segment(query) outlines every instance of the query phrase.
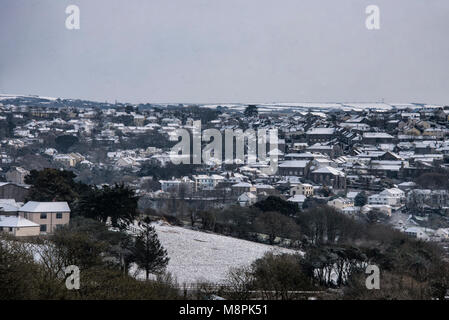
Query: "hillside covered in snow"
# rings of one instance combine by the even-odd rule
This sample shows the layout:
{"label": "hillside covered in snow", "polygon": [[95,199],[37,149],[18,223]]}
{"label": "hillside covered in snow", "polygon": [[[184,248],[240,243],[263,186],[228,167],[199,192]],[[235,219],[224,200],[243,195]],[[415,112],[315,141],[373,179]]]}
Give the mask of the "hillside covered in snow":
{"label": "hillside covered in snow", "polygon": [[[167,269],[177,280],[181,284],[185,283],[190,284],[200,281],[219,283],[225,279],[228,272],[231,267],[238,267],[251,264],[255,260],[263,256],[266,252],[287,253],[294,253],[294,250],[277,247],[210,233],[196,231],[180,227],[171,226],[166,224],[155,224],[154,226],[162,244],[167,251],[170,259]],[[145,277],[142,271],[137,277]]]}

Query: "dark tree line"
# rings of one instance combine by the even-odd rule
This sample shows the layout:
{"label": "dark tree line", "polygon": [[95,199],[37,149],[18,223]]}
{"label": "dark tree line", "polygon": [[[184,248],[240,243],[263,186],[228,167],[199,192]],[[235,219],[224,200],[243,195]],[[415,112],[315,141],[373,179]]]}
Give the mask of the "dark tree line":
{"label": "dark tree line", "polygon": [[[124,232],[111,231],[103,223],[93,220],[79,217],[72,219],[70,224],[57,229],[52,236],[45,238],[29,239],[25,242],[9,239],[0,242],[0,300],[43,299],[159,299],[178,299],[180,295],[175,282],[167,275],[162,275],[168,259],[153,230],[144,231],[135,238]],[[67,276],[64,271],[65,267],[71,265],[77,265],[80,270],[80,290],[66,290],[65,281]],[[155,273],[160,275],[152,280],[140,281],[128,274],[129,266],[132,262],[147,273]],[[139,238],[145,234],[151,239],[149,249],[145,246],[141,246]],[[38,263],[32,255],[38,255]],[[142,259],[148,261],[143,264]]]}
{"label": "dark tree line", "polygon": [[67,201],[72,211],[72,215],[83,216],[106,223],[109,219],[113,227],[124,228],[135,220],[138,216],[137,206],[138,200],[134,190],[122,184],[116,184],[112,186],[105,185],[99,187],[75,181],[76,175],[71,171],[52,169],[45,169],[40,171],[33,170],[25,179],[25,182],[31,185],[27,199],[35,201]]}

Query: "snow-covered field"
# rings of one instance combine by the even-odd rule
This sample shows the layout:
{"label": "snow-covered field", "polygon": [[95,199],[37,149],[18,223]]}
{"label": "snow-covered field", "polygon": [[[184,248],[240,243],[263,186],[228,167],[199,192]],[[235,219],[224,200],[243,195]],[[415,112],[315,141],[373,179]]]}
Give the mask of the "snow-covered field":
{"label": "snow-covered field", "polygon": [[[261,244],[245,240],[192,230],[180,227],[171,226],[167,225],[155,224],[155,228],[162,244],[167,251],[170,259],[167,269],[172,275],[176,277],[179,284],[185,283],[190,284],[203,280],[215,283],[220,283],[225,279],[230,267],[237,267],[251,264],[253,261],[263,256],[265,252],[273,251],[277,253],[294,253],[295,251],[283,248]],[[140,272],[139,277],[144,275]]]}
{"label": "snow-covered field", "polygon": [[44,99],[53,101],[57,99],[57,98],[52,97],[48,97],[33,95],[26,95],[8,94],[0,94],[0,100],[6,100],[20,98],[29,98]]}
{"label": "snow-covered field", "polygon": [[[162,245],[166,250],[170,259],[166,271],[172,274],[180,285],[185,284],[189,285],[201,281],[205,281],[217,284],[224,281],[230,268],[249,265],[255,260],[263,256],[266,252],[283,253],[292,253],[299,252],[289,249],[267,245],[226,236],[198,231],[180,227],[172,226],[165,223],[155,223],[154,226]],[[33,254],[36,261],[42,261],[41,254],[43,251],[41,246],[32,244],[28,244],[28,248]],[[143,279],[145,275],[144,271],[137,271],[135,265],[131,267],[130,274],[134,275],[138,278]]]}

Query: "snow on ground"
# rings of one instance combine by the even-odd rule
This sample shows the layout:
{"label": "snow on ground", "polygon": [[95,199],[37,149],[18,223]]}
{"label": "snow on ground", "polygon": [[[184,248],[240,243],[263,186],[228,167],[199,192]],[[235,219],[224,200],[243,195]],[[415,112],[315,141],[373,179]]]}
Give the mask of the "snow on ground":
{"label": "snow on ground", "polygon": [[[291,253],[300,252],[289,249],[257,243],[240,239],[173,226],[163,223],[157,223],[152,225],[154,225],[161,243],[166,250],[170,259],[166,271],[170,272],[176,279],[180,285],[185,284],[193,284],[199,281],[205,281],[215,283],[220,283],[225,279],[230,268],[249,265],[255,260],[263,256],[266,252],[283,253]],[[34,244],[28,244],[28,248],[33,254],[35,261],[42,261],[41,253],[44,247]],[[137,278],[143,279],[145,276],[144,270],[137,273]],[[131,266],[131,275],[136,271],[135,266]]]}
{"label": "snow on ground", "polygon": [[[159,224],[155,224],[154,227],[163,246],[167,251],[170,260],[166,270],[175,276],[179,284],[185,283],[190,284],[200,281],[206,281],[216,283],[222,282],[226,277],[230,267],[237,267],[251,264],[255,260],[261,257],[267,252],[272,251],[276,253],[294,253],[294,250],[261,244],[253,242],[220,235],[192,230],[180,227]],[[141,272],[137,277],[143,277],[145,273]]]}
{"label": "snow on ground", "polygon": [[25,95],[7,94],[0,94],[0,100],[5,100],[21,98],[33,98],[50,100],[54,101],[58,98],[51,97],[49,97],[34,95]]}

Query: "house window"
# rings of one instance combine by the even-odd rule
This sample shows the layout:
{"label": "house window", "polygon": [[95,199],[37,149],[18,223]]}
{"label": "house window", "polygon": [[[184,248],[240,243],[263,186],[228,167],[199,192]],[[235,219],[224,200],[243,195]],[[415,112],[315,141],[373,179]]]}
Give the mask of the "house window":
{"label": "house window", "polygon": [[62,213],[56,213],[56,219],[62,219]]}
{"label": "house window", "polygon": [[40,219],[47,219],[47,214],[45,213],[41,213],[40,215]]}
{"label": "house window", "polygon": [[47,225],[45,224],[41,225],[40,226],[40,232],[46,232],[47,230]]}

